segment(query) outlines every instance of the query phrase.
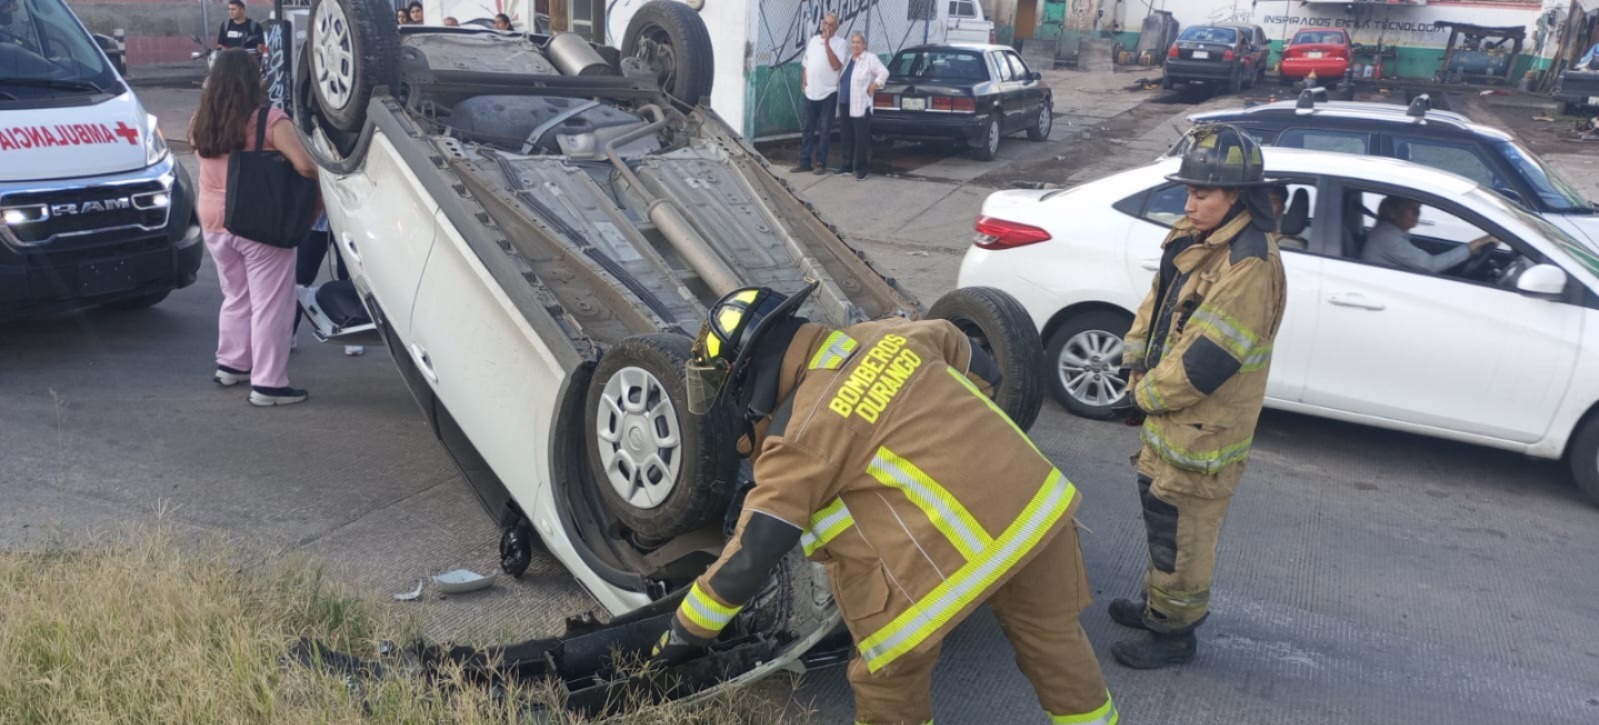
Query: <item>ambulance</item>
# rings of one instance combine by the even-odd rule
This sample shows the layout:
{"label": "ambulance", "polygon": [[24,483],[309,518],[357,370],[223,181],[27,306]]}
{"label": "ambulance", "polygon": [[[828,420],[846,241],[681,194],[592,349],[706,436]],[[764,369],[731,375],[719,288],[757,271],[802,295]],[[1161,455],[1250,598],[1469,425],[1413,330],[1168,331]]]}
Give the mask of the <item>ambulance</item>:
{"label": "ambulance", "polygon": [[54,314],[99,306],[121,309],[145,308],[161,301],[173,290],[195,283],[203,248],[190,175],[176,161],[157,126],[104,51],[62,0],[0,0],[0,320]]}

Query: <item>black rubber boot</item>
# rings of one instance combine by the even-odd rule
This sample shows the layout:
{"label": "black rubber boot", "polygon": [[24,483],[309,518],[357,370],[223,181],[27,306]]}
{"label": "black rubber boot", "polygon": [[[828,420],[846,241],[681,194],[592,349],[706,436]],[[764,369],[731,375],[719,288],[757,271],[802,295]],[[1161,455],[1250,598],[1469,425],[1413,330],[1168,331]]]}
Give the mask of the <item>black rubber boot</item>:
{"label": "black rubber boot", "polygon": [[1142,600],[1136,601],[1123,598],[1113,599],[1108,608],[1111,619],[1116,623],[1126,627],[1142,630],[1149,630],[1143,621],[1143,616],[1145,609],[1145,604]]}
{"label": "black rubber boot", "polygon": [[1170,667],[1189,663],[1194,660],[1197,652],[1197,639],[1191,630],[1182,634],[1168,635],[1152,633],[1148,639],[1132,642],[1121,642],[1114,645],[1111,650],[1114,658],[1121,664],[1129,668],[1146,670]]}

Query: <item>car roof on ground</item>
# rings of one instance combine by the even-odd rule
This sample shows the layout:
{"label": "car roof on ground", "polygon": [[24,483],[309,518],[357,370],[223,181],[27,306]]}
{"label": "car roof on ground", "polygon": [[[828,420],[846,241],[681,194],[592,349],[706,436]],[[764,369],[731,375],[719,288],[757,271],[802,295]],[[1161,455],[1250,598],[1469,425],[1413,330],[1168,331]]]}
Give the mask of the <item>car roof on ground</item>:
{"label": "car roof on ground", "polygon": [[[1261,147],[1267,176],[1330,176],[1360,179],[1447,196],[1463,195],[1480,186],[1477,182],[1436,168],[1393,158],[1280,147]],[[1148,167],[1161,170],[1162,174],[1175,171],[1182,161],[1179,157],[1168,157]]]}
{"label": "car roof on ground", "polygon": [[[1348,101],[1317,102],[1311,113],[1305,116],[1336,118],[1393,124],[1397,126],[1412,126],[1417,122],[1407,114],[1407,107],[1396,104]],[[1252,118],[1275,118],[1285,116],[1306,117],[1297,115],[1297,100],[1285,100],[1251,107],[1219,110],[1189,116],[1189,120],[1194,123],[1229,118],[1237,120]],[[1498,140],[1510,140],[1509,135],[1497,129],[1476,123],[1460,113],[1440,110],[1428,110],[1425,117],[1429,121],[1438,121],[1454,127]]]}

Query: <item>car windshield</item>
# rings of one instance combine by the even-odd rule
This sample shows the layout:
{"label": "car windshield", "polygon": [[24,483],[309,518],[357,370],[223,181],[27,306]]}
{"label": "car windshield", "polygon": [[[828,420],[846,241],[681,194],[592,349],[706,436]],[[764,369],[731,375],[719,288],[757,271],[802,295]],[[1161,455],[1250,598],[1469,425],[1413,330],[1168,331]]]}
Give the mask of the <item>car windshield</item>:
{"label": "car windshield", "polygon": [[1552,169],[1546,166],[1538,157],[1515,141],[1503,140],[1495,142],[1496,148],[1509,162],[1516,171],[1534,190],[1545,207],[1557,212],[1592,212],[1592,207],[1586,199]]}
{"label": "car windshield", "polygon": [[1232,28],[1202,27],[1191,27],[1183,31],[1178,40],[1230,44],[1237,41],[1237,32]]}
{"label": "car windshield", "polygon": [[1537,230],[1539,234],[1553,243],[1591,274],[1599,277],[1599,245],[1585,239],[1579,239],[1540,216],[1529,212],[1499,194],[1489,192],[1483,187],[1479,187],[1469,194],[1472,198],[1469,206],[1480,207],[1489,206]]}
{"label": "car windshield", "polygon": [[1343,34],[1336,31],[1307,31],[1296,34],[1290,44],[1294,45],[1327,44],[1341,44],[1345,41]]}
{"label": "car windshield", "polygon": [[897,54],[889,64],[890,75],[898,77],[953,81],[978,81],[987,80],[987,73],[980,55],[976,53],[951,50],[907,50]]}
{"label": "car windshield", "polygon": [[114,72],[98,46],[61,0],[0,0],[0,101],[58,97],[120,91],[120,85]]}

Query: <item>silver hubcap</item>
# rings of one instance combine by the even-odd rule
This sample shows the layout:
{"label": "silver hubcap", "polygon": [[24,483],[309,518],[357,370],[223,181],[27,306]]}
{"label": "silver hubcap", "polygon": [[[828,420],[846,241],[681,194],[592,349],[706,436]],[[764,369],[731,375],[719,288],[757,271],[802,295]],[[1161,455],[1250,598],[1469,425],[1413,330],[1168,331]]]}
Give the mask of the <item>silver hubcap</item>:
{"label": "silver hubcap", "polygon": [[665,502],[677,482],[682,464],[680,419],[662,383],[649,372],[637,367],[627,367],[617,372],[606,382],[599,405],[596,430],[600,457],[609,483],[621,499],[637,509],[653,509]]}
{"label": "silver hubcap", "polygon": [[991,121],[989,128],[988,148],[991,153],[996,152],[1000,141],[999,124],[997,121]]}
{"label": "silver hubcap", "polygon": [[323,102],[333,109],[342,109],[349,105],[354,93],[355,62],[350,24],[338,2],[334,0],[323,0],[318,7],[312,26],[316,36],[313,46],[312,72],[321,91]]}
{"label": "silver hubcap", "polygon": [[1099,330],[1082,331],[1070,338],[1062,348],[1057,364],[1060,381],[1072,398],[1087,405],[1099,407],[1110,406],[1126,393],[1126,381],[1118,374],[1124,344],[1119,336]]}
{"label": "silver hubcap", "polygon": [[1052,109],[1048,106],[1041,108],[1038,126],[1042,135],[1047,136],[1052,129]]}

